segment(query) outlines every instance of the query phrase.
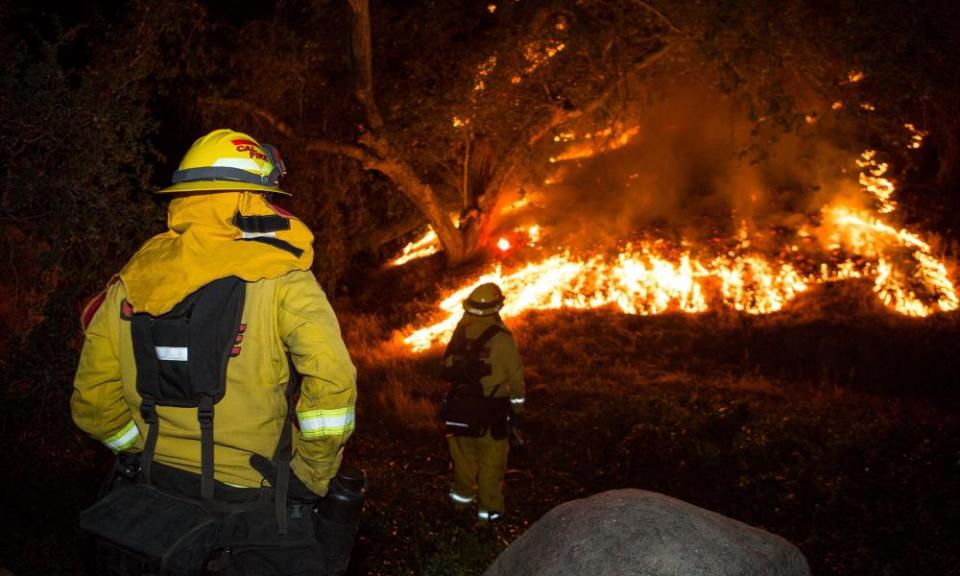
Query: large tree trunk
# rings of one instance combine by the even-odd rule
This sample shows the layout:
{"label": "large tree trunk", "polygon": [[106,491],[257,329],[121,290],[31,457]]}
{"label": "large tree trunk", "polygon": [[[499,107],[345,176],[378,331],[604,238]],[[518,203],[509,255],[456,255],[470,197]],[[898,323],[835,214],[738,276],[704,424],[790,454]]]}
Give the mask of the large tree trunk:
{"label": "large tree trunk", "polygon": [[472,229],[472,223],[460,230],[443,208],[438,195],[432,186],[419,177],[411,164],[402,157],[390,143],[384,133],[384,123],[374,96],[372,66],[372,49],[369,0],[348,0],[353,14],[352,45],[354,63],[357,68],[355,95],[365,111],[368,132],[362,136],[361,142],[376,156],[362,161],[367,168],[379,171],[389,178],[418,208],[436,232],[445,252],[448,264],[456,265],[475,254],[475,246],[470,246],[463,233]]}

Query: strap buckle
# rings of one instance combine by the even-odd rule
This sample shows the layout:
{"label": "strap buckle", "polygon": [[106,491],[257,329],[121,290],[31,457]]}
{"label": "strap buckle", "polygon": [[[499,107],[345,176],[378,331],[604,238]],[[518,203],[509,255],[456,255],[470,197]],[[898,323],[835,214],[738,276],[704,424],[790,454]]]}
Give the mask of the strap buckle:
{"label": "strap buckle", "polygon": [[213,424],[214,416],[214,407],[210,398],[204,398],[200,403],[197,410],[197,414],[201,429],[211,429]]}
{"label": "strap buckle", "polygon": [[141,416],[146,423],[151,424],[156,423],[156,401],[151,398],[142,398],[140,409]]}

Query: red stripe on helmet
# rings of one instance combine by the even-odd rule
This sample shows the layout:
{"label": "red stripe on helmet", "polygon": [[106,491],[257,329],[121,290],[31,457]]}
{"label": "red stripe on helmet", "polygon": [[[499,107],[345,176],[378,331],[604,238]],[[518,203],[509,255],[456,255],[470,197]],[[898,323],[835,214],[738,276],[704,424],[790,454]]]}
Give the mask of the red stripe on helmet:
{"label": "red stripe on helmet", "polygon": [[259,148],[261,146],[256,142],[245,139],[231,139],[231,143],[237,146],[244,145],[248,145],[255,146]]}

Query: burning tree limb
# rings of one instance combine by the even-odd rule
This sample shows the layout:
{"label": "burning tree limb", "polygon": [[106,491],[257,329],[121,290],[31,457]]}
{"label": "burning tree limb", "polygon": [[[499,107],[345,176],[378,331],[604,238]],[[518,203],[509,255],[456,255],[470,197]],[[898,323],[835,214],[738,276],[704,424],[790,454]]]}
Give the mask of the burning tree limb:
{"label": "burning tree limb", "polygon": [[[537,145],[561,126],[586,119],[609,104],[615,95],[623,92],[627,76],[657,63],[669,52],[679,31],[663,14],[645,2],[617,8],[617,14],[630,10],[645,24],[637,34],[642,48],[630,45],[629,65],[617,62],[609,46],[622,40],[620,32],[611,29],[597,37],[588,30],[570,37],[570,28],[578,17],[590,22],[589,8],[578,16],[562,8],[540,9],[528,14],[522,26],[505,28],[491,36],[492,44],[482,49],[477,65],[466,61],[451,68],[450,87],[442,90],[448,108],[413,110],[425,114],[422,120],[392,113],[385,117],[376,98],[370,5],[368,0],[348,0],[351,16],[351,49],[354,72],[353,95],[364,116],[352,142],[334,141],[295,131],[287,121],[248,102],[208,98],[204,102],[256,117],[314,153],[335,155],[356,160],[364,169],[382,174],[414,204],[436,233],[449,263],[455,265],[472,257],[486,244],[503,192],[520,187]],[[597,54],[603,60],[598,67]]]}

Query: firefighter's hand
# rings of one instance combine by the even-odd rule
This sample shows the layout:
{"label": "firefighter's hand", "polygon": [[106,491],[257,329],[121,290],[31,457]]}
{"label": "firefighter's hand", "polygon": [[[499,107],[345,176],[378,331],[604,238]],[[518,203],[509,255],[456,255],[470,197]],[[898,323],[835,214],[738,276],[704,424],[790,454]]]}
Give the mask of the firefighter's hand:
{"label": "firefighter's hand", "polygon": [[[299,479],[295,473],[291,470],[288,486],[288,497],[291,499],[306,502],[314,502],[321,497],[314,493]],[[259,454],[255,454],[250,457],[250,463],[252,467],[260,473],[263,477],[269,481],[272,486],[276,486],[277,472],[277,467],[275,463]]]}

